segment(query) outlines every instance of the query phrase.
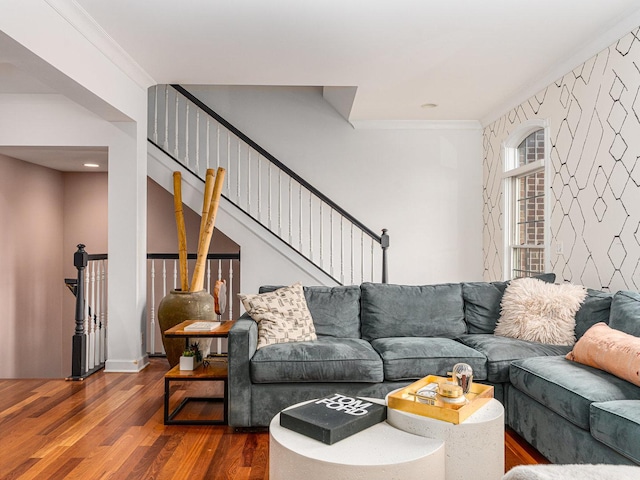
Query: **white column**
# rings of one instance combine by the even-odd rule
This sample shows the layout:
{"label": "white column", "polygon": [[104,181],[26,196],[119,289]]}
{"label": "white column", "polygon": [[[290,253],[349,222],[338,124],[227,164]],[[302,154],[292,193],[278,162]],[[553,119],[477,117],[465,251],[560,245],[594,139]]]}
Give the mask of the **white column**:
{"label": "white column", "polygon": [[116,124],[126,135],[119,136],[109,150],[108,211],[108,240],[109,252],[108,305],[109,317],[108,358],[104,369],[109,372],[137,372],[149,364],[145,346],[146,326],[146,161],[146,125],[143,121]]}

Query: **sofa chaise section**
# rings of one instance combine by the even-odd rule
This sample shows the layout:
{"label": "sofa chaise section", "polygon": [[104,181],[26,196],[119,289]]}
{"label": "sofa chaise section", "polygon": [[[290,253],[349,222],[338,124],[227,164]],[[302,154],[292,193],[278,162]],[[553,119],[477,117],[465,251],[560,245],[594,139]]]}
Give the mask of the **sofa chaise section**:
{"label": "sofa chaise section", "polygon": [[[604,341],[602,334],[590,333],[606,331],[618,332],[614,338],[624,337],[637,346],[640,342],[633,339],[640,335],[640,295],[633,292],[619,292],[614,295],[603,292],[590,291],[576,319],[576,333],[578,338],[584,337],[580,350],[588,353],[586,358],[576,358],[577,344],[570,356],[538,357],[514,361],[510,367],[510,386],[508,390],[507,412],[508,424],[553,463],[599,463],[640,465],[640,386],[618,376],[617,368],[623,368],[626,363],[623,359],[613,362],[614,369],[607,371],[577,361],[606,361],[616,350],[616,342],[608,338]],[[623,353],[633,362],[637,355],[623,342]]]}

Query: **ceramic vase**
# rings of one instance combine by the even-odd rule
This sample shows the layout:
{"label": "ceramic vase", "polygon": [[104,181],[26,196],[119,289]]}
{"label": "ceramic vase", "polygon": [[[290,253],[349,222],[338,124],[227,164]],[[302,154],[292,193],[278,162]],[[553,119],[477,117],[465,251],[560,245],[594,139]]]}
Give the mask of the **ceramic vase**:
{"label": "ceramic vase", "polygon": [[170,293],[163,298],[158,308],[158,319],[162,334],[162,340],[169,364],[172,368],[179,363],[181,355],[185,348],[186,343],[184,339],[170,339],[165,337],[164,332],[168,329],[186,320],[206,320],[211,321],[216,319],[214,308],[214,301],[213,296],[206,291],[202,290],[195,292],[185,292],[179,290],[171,290]]}

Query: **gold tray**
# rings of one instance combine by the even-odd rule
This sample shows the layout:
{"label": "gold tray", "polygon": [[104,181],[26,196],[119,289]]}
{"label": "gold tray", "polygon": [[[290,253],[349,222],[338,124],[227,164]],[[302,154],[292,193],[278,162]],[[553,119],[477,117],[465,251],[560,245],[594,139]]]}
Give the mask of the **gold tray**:
{"label": "gold tray", "polygon": [[468,403],[463,405],[447,404],[437,400],[433,406],[419,401],[416,392],[424,386],[432,382],[442,383],[451,380],[448,378],[430,375],[417,381],[402,389],[394,392],[389,395],[387,399],[389,408],[400,410],[419,415],[433,418],[455,424],[458,424],[462,422],[493,398],[494,394],[494,387],[473,382],[470,391],[466,396]]}

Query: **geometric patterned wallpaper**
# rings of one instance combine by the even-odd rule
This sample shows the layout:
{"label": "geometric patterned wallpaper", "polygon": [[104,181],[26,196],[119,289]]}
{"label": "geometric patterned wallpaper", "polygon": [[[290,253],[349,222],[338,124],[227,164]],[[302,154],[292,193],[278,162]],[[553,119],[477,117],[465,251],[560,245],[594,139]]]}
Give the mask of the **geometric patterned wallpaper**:
{"label": "geometric patterned wallpaper", "polygon": [[[627,290],[640,291],[640,28],[630,33],[486,127],[483,132],[483,220],[484,280],[501,280],[503,275],[504,215],[502,175],[503,169],[503,144],[513,130],[528,119],[548,120],[551,143],[550,164],[546,181],[551,182],[547,206],[550,212],[550,236],[548,253],[552,271],[556,273],[558,282],[566,281],[608,291]],[[562,245],[562,254],[555,252],[559,241]]]}

